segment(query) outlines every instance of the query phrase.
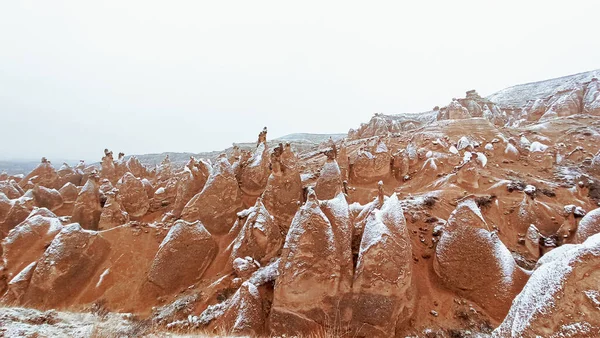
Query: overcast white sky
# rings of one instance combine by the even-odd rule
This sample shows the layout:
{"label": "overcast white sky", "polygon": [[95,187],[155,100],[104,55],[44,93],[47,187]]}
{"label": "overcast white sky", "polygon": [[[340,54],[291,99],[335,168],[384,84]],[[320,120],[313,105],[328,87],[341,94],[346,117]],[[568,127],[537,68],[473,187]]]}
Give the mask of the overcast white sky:
{"label": "overcast white sky", "polygon": [[599,15],[600,1],[367,1],[355,2],[291,1],[52,1],[1,1],[0,12],[0,159],[50,158],[100,160],[104,148],[134,154],[174,151],[197,152],[224,149],[234,142],[253,141],[264,125],[268,126],[270,139],[294,132],[327,133],[344,132],[368,120],[375,112],[390,113],[423,111],[449,103],[452,97],[463,97],[466,90],[476,89],[483,97],[508,86],[600,68]]}

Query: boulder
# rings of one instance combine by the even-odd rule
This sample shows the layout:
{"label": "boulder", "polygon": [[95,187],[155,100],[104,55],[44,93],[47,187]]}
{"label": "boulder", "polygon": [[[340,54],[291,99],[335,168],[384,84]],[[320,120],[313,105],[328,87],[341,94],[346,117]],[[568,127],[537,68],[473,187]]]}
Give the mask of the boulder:
{"label": "boulder", "polygon": [[35,260],[44,252],[55,236],[59,233],[63,226],[58,217],[46,209],[36,209],[22,222],[10,231],[2,243],[4,263],[10,278],[14,274],[20,271],[33,260]]}

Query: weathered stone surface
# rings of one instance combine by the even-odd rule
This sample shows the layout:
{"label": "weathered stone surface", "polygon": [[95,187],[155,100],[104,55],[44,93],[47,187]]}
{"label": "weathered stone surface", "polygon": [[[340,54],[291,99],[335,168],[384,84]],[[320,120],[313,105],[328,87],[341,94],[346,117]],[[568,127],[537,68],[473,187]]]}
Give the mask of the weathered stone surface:
{"label": "weathered stone surface", "polygon": [[64,227],[54,239],[44,254],[38,261],[26,293],[24,297],[24,303],[36,305],[43,308],[56,307],[66,303],[80,292],[98,267],[105,259],[110,249],[110,243],[96,232],[82,229],[79,224],[74,223]]}
{"label": "weathered stone surface", "polygon": [[132,174],[128,172],[123,175],[123,177],[118,181],[117,188],[119,191],[118,195],[119,201],[130,216],[136,218],[144,216],[150,207],[150,206],[146,191],[144,186],[140,179],[137,178]]}
{"label": "weathered stone surface", "polygon": [[47,208],[52,211],[56,210],[63,205],[63,199],[61,194],[55,189],[49,189],[42,186],[36,184],[33,189],[33,194],[37,206]]}
{"label": "weathered stone surface", "polygon": [[102,210],[100,202],[100,195],[98,183],[98,176],[92,174],[88,179],[88,180],[79,193],[74,205],[73,212],[71,220],[80,224],[83,229],[93,230],[97,230]]}
{"label": "weathered stone surface", "polygon": [[380,210],[370,214],[364,229],[353,285],[353,327],[359,336],[382,337],[393,336],[397,326],[402,326],[412,315],[416,293],[415,288],[412,284],[412,249],[402,209],[395,193],[384,202]]}
{"label": "weathered stone surface", "polygon": [[278,334],[289,334],[310,333],[327,323],[327,319],[335,316],[336,305],[339,293],[342,260],[336,247],[334,232],[331,224],[319,206],[315,193],[311,190],[308,195],[308,201],[299,210],[293,220],[282,251],[278,277],[275,287],[270,318],[270,326],[273,333]]}
{"label": "weathered stone surface", "polygon": [[283,239],[279,227],[275,224],[275,220],[269,213],[259,197],[256,203],[251,209],[247,211],[247,216],[235,239],[230,245],[231,249],[230,261],[232,262],[237,258],[251,257],[262,264],[266,263],[271,259],[277,256],[283,244]]}
{"label": "weathered stone surface", "polygon": [[596,234],[590,237],[581,244],[571,245],[565,245],[550,252],[541,258],[524,288],[515,298],[508,314],[502,323],[493,333],[493,337],[595,337],[600,333],[600,316],[597,315],[600,310],[600,286],[598,282],[600,275],[600,235]]}
{"label": "weathered stone surface", "polygon": [[38,184],[45,187],[50,188],[60,188],[59,183],[59,177],[55,169],[50,162],[46,158],[42,158],[41,162],[33,171],[28,174],[18,183],[24,189],[30,180],[34,184]]}
{"label": "weathered stone surface", "polygon": [[263,203],[269,212],[275,219],[275,221],[281,232],[284,238],[287,233],[291,221],[303,199],[302,183],[298,168],[296,155],[292,151],[288,143],[284,146],[280,144],[273,152],[271,156],[271,161],[272,171],[269,177],[268,182],[262,197]]}
{"label": "weathered stone surface", "polygon": [[445,285],[475,302],[486,310],[494,318],[500,320],[506,315],[513,299],[523,286],[526,280],[526,275],[516,264],[510,252],[495,233],[489,231],[490,227],[483,217],[479,208],[470,197],[459,204],[448,220],[435,251],[434,268],[437,274]]}
{"label": "weathered stone surface", "polygon": [[118,190],[114,189],[113,191],[107,193],[107,200],[102,210],[100,218],[98,225],[98,230],[104,230],[112,228],[127,223],[129,220],[129,215],[119,201],[118,196]]}
{"label": "weathered stone surface", "polygon": [[202,191],[197,194],[187,203],[182,212],[181,219],[191,222],[199,220],[203,223],[208,231],[215,234],[223,234],[228,232],[237,218],[236,213],[242,208],[241,197],[241,192],[231,166],[225,157],[220,157],[215,165],[209,178]]}
{"label": "weathered stone surface", "polygon": [[148,280],[162,289],[165,293],[174,291],[182,287],[186,287],[192,284],[200,277],[215,258],[218,248],[217,244],[210,234],[200,222],[189,223],[181,220],[176,222],[162,242],[149,270],[148,275]]}
{"label": "weathered stone surface", "polygon": [[318,178],[314,189],[319,199],[327,200],[325,199],[331,199],[338,195],[342,190],[342,180],[341,171],[335,159],[328,159],[323,166],[321,170],[319,178]]}

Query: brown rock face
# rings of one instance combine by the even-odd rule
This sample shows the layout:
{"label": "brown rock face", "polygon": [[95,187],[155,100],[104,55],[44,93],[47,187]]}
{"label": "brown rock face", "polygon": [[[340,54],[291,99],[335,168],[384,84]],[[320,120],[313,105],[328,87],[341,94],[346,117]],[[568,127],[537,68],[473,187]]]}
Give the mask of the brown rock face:
{"label": "brown rock face", "polygon": [[218,249],[217,244],[210,234],[200,222],[189,223],[184,221],[177,221],[173,226],[161,244],[148,273],[148,280],[159,287],[165,292],[170,292],[182,287],[186,287],[194,283],[197,279],[201,277],[206,269],[212,262],[216,255]]}
{"label": "brown rock face", "polygon": [[16,199],[22,196],[23,194],[19,189],[19,187],[17,183],[13,180],[9,181],[8,180],[4,181],[0,181],[0,193],[2,193],[6,195],[9,199]]}
{"label": "brown rock face", "polygon": [[[17,225],[27,218],[34,207],[34,199],[32,193],[28,193],[15,200],[9,201],[10,208],[4,219],[0,225],[0,238],[4,238],[8,233],[12,229]],[[4,208],[5,210],[7,205],[4,202]]]}
{"label": "brown rock face", "polygon": [[109,229],[127,223],[129,220],[129,215],[119,201],[116,195],[119,193],[116,189],[112,191],[107,193],[107,200],[102,210],[98,226],[98,229],[101,230]]}
{"label": "brown rock face", "polygon": [[262,196],[262,201],[269,212],[275,219],[276,223],[284,237],[290,225],[290,223],[303,199],[302,183],[297,164],[297,158],[288,145],[284,146],[280,144],[273,152],[271,160],[272,171],[269,177],[267,185]]}
{"label": "brown rock face", "polygon": [[56,210],[63,205],[63,199],[60,193],[55,189],[49,189],[39,185],[35,185],[33,189],[33,193],[35,200],[37,206],[47,208],[52,211]]}
{"label": "brown rock face", "polygon": [[148,176],[148,173],[146,168],[142,165],[137,157],[133,156],[130,156],[126,163],[126,171],[130,172],[135,176],[139,178],[144,178]]}
{"label": "brown rock face", "polygon": [[262,264],[264,264],[277,255],[283,244],[283,239],[279,227],[275,224],[275,220],[269,213],[262,203],[260,197],[253,208],[252,207],[244,223],[237,236],[231,245],[231,250],[230,261],[232,262],[237,258],[251,257]]}
{"label": "brown rock face", "polygon": [[352,167],[352,181],[358,183],[373,183],[385,179],[390,175],[391,167],[391,156],[383,140],[379,140],[372,152],[367,149],[359,150],[358,155]]}
{"label": "brown rock face", "polygon": [[265,188],[270,173],[269,152],[266,141],[262,142],[259,142],[256,149],[253,154],[248,160],[241,164],[240,171],[240,187],[243,193],[249,196],[260,196]]}
{"label": "brown rock face", "polygon": [[60,188],[59,192],[62,197],[64,202],[75,202],[79,193],[77,186],[70,182],[66,182],[64,186]]}
{"label": "brown rock face", "polygon": [[339,298],[339,286],[342,275],[341,271],[342,259],[339,255],[332,226],[320,207],[315,194],[311,189],[307,202],[299,210],[293,220],[282,251],[279,267],[279,275],[275,287],[270,318],[270,327],[274,334],[289,334],[310,333],[326,324],[329,318],[335,318],[336,305]]}
{"label": "brown rock face", "polygon": [[63,186],[67,183],[71,183],[77,186],[82,185],[83,172],[77,169],[70,167],[67,163],[63,163],[63,165],[58,169],[57,173],[59,177],[59,186]]}
{"label": "brown rock face", "polygon": [[541,258],[524,288],[516,297],[506,317],[502,323],[494,332],[493,337],[596,337],[600,331],[600,318],[597,314],[600,309],[600,286],[598,282],[600,275],[600,235],[594,235],[581,244],[571,245],[565,245],[552,251]]}
{"label": "brown rock face", "polygon": [[47,209],[35,209],[25,220],[10,231],[2,243],[5,265],[8,270],[8,276],[11,278],[20,271],[30,262],[37,259],[46,249],[53,239],[60,231],[63,227],[59,219]]}
{"label": "brown rock face", "polygon": [[411,282],[412,274],[412,249],[402,209],[395,193],[385,201],[380,211],[376,211],[369,216],[363,233],[353,285],[353,327],[359,336],[372,337],[387,337],[394,336],[395,328],[401,326],[411,317],[416,296],[414,287]]}
{"label": "brown rock face", "polygon": [[38,184],[45,187],[50,188],[55,188],[57,189],[61,187],[56,185],[60,184],[59,183],[59,177],[56,171],[49,161],[45,158],[42,158],[40,165],[27,175],[19,182],[19,186],[25,188],[29,181],[35,184]]}
{"label": "brown rock face", "polygon": [[120,202],[131,217],[138,218],[144,216],[150,207],[149,202],[145,188],[142,181],[127,171],[119,181],[117,185],[119,192],[118,196]]}
{"label": "brown rock face", "polygon": [[110,249],[110,243],[96,232],[83,230],[78,223],[74,223],[63,228],[50,245],[38,262],[24,297],[24,303],[33,304],[43,308],[56,307],[67,302],[78,295],[97,268],[106,257]]}
{"label": "brown rock face", "polygon": [[210,324],[213,327],[219,327],[224,329],[231,334],[236,336],[240,335],[257,336],[265,333],[265,312],[263,306],[263,298],[260,293],[258,288],[250,282],[246,280],[232,297],[229,301],[223,315],[218,318],[215,322]]}
{"label": "brown rock face", "polygon": [[209,232],[216,234],[223,234],[228,232],[237,218],[236,214],[242,207],[240,190],[232,169],[228,161],[225,157],[220,157],[214,167],[210,177],[201,192],[197,194],[187,203],[182,212],[181,218],[189,222],[200,220],[206,227]]}
{"label": "brown rock face", "polygon": [[468,109],[462,106],[459,101],[455,100],[453,100],[447,107],[448,120],[449,119],[464,119],[471,118],[472,116]]}
{"label": "brown rock face", "polygon": [[100,174],[102,179],[108,179],[112,184],[116,183],[120,176],[118,174],[115,165],[112,151],[108,151],[108,149],[104,150],[105,155],[102,159],[101,166],[101,170]]}
{"label": "brown rock face", "polygon": [[591,82],[587,86],[583,99],[583,112],[587,114],[596,115],[596,116],[600,115],[600,83],[597,78],[593,78]]}
{"label": "brown rock face", "polygon": [[[482,216],[481,211],[473,200],[469,198],[460,203],[451,215],[437,246],[435,252],[434,269],[445,285],[477,303],[485,309],[493,318],[502,319],[506,314],[511,305],[511,301],[523,286],[526,280],[526,275],[516,264],[510,252],[500,240],[496,234],[486,230],[489,226]],[[490,297],[491,292],[495,297]]]}
{"label": "brown rock face", "polygon": [[100,202],[100,194],[98,184],[98,178],[95,174],[88,178],[88,180],[79,193],[74,205],[73,214],[71,220],[80,224],[83,229],[97,230],[102,210]]}
{"label": "brown rock face", "polygon": [[[196,194],[200,192],[208,180],[208,176],[210,171],[206,163],[202,161],[198,163],[192,158],[188,163],[184,169],[184,171],[178,174],[179,178],[177,185],[177,191],[172,214],[177,218],[179,218],[185,206]],[[198,168],[199,165],[201,169]]]}
{"label": "brown rock face", "polygon": [[314,188],[318,198],[325,200],[327,199],[331,199],[338,195],[342,190],[342,182],[341,171],[335,159],[328,159],[323,166],[321,170],[320,175]]}

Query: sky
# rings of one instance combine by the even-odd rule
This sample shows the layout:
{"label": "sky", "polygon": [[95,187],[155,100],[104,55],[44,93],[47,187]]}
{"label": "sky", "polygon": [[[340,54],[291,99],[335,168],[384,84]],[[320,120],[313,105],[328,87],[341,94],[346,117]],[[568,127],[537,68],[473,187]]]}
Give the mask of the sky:
{"label": "sky", "polygon": [[128,154],[171,152],[199,152],[225,149],[235,142],[254,141],[264,125],[269,127],[269,139],[296,132],[319,133],[343,133],[369,120],[374,113],[420,112],[449,103],[453,97],[464,97],[465,91],[475,88],[482,97],[512,85],[567,75],[600,68],[600,43],[597,38],[600,1],[359,1],[71,1],[0,1],[0,160],[52,158],[99,161],[105,148]]}

